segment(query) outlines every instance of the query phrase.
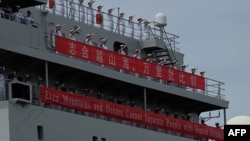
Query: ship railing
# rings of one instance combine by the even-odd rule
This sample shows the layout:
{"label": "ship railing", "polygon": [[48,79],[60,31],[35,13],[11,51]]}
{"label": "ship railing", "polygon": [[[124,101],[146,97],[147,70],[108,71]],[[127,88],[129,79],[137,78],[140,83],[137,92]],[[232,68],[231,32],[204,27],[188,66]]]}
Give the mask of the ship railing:
{"label": "ship railing", "polygon": [[[182,134],[183,130],[182,129],[176,130],[179,132],[174,132],[170,130],[172,128],[168,127],[170,129],[165,129],[165,127],[155,127],[158,123],[147,125],[145,125],[146,121],[141,120],[141,122],[139,122],[132,118],[123,119],[122,117],[112,115],[112,113],[109,115],[105,115],[105,111],[102,113],[97,113],[94,109],[90,112],[85,112],[84,108],[80,109],[73,109],[67,105],[67,104],[63,106],[59,103],[47,104],[46,102],[50,101],[51,100],[46,101],[46,98],[50,98],[46,96],[44,103],[42,101],[41,103],[42,94],[40,89],[41,87],[45,88],[41,85],[37,85],[32,83],[26,83],[19,81],[13,81],[9,79],[6,79],[6,93],[7,97],[6,100],[9,100],[15,103],[19,103],[23,106],[29,104],[57,110],[67,112],[69,112],[73,114],[79,114],[83,116],[87,116],[89,117],[96,118],[113,122],[117,122],[123,124],[129,125],[140,128],[144,128],[148,130],[154,130],[152,131],[162,132],[167,134],[171,134],[176,136],[180,136],[186,138],[197,138],[197,137],[188,134]],[[174,118],[167,115],[163,118],[169,118],[174,124],[174,122],[179,123],[180,120],[183,124],[188,124],[191,126],[197,126],[199,123],[187,121],[184,121],[180,119],[176,118],[177,119],[171,119]],[[19,88],[23,89],[20,86],[24,86],[27,87],[28,85],[30,91],[27,94],[25,90],[25,96],[20,95],[24,91],[17,89]],[[164,115],[162,113],[158,113],[159,117],[156,115],[157,114],[153,112],[149,115],[154,115],[153,117],[156,119],[162,119]],[[121,110],[125,110],[128,109],[128,105],[123,105],[124,107],[119,106],[118,108]],[[143,111],[136,108],[130,107],[131,111],[133,109],[141,113],[138,113],[138,115],[143,113]],[[94,104],[98,101],[102,104],[105,99],[100,99],[102,100],[96,99],[95,102],[93,98]],[[11,84],[18,84],[19,86],[14,88]],[[212,127],[204,126],[205,128],[204,129],[208,127],[208,128],[215,129]],[[91,97],[91,100],[93,97],[90,94],[87,98]],[[199,125],[201,129],[202,127],[203,129],[203,125]],[[68,94],[72,94],[73,93],[68,92]],[[115,106],[112,102],[112,105]],[[16,91],[14,90],[12,89],[16,89]],[[58,92],[62,91],[58,90]],[[89,101],[90,103],[91,105],[91,101]],[[14,92],[15,94],[12,93]],[[82,98],[84,97],[83,95]]]}
{"label": "ship railing", "polygon": [[208,78],[205,78],[205,84],[206,82],[205,90],[194,89],[194,88],[185,87],[186,90],[195,92],[201,94],[207,95],[207,96],[216,98],[225,100],[226,98],[225,99],[225,94],[223,93],[225,90],[225,88],[223,87],[225,84],[226,83],[222,82]]}
{"label": "ship railing", "polygon": [[[161,82],[162,80],[155,78],[151,78],[150,81],[160,82],[161,83],[167,85],[171,85],[180,88],[185,89],[189,91],[194,91],[192,92],[203,94],[208,96],[213,97],[220,99],[225,99],[225,95],[223,93],[224,89],[225,90],[223,86],[224,86],[224,83],[213,79],[207,78],[205,76],[205,90],[202,90],[188,87],[184,87],[176,84],[176,85],[169,84],[167,83],[163,83]],[[47,33],[46,37],[47,36],[49,36],[48,42],[49,44],[47,48],[51,50],[55,51],[55,54],[67,57],[71,57],[71,56],[58,52],[55,49],[55,36],[56,36],[53,31],[51,33]],[[118,71],[117,70],[116,68],[106,66],[106,68],[108,68],[114,71]],[[148,76],[144,75],[142,75],[142,73],[140,78],[143,78],[148,80]],[[131,72],[132,73],[125,73],[128,75],[132,75],[136,77],[137,77],[136,74]],[[75,57],[71,58],[73,59],[80,60],[84,61],[85,60]],[[95,64],[96,64],[95,62],[91,62],[91,63]],[[89,60],[88,62],[90,63]],[[99,65],[98,63],[97,65]]]}
{"label": "ship railing", "polygon": [[155,22],[152,23],[154,24],[152,28],[151,26],[151,30],[153,38],[158,39],[159,39],[163,40],[166,44],[169,50],[170,47],[173,51],[178,51],[181,49],[175,46],[178,44],[179,44],[179,42],[175,40],[179,38],[179,36],[171,33],[166,32],[164,28],[163,27],[155,26],[158,24]]}
{"label": "ship railing", "polygon": [[[225,88],[223,86],[226,84],[223,82],[208,78],[205,78],[205,90],[196,89],[187,87],[181,87],[177,85],[173,85],[171,86],[175,86],[179,88],[182,88],[189,91],[193,91],[193,92],[205,95],[212,97],[218,98],[219,99],[223,99],[224,101],[225,97],[225,94],[223,93],[225,90]],[[7,84],[12,81],[9,79],[5,79],[6,88],[5,91],[8,92],[8,88]],[[161,80],[151,79],[151,81],[159,82]],[[125,73],[129,75],[133,75],[135,74],[129,73]],[[36,87],[38,86],[33,84],[32,86]],[[146,77],[140,77],[142,78],[149,79]],[[64,54],[57,54],[59,55],[63,55]],[[117,69],[113,69],[114,71]],[[67,55],[64,55],[65,56],[67,57]],[[73,59],[78,59],[76,58],[75,58]],[[164,83],[163,83],[161,84],[166,84]],[[165,85],[170,85],[168,84],[167,84]],[[8,96],[7,94],[6,97]],[[112,69],[111,67],[110,69]]]}
{"label": "ship railing", "polygon": [[225,99],[225,94],[223,94],[223,91],[225,91],[225,88],[223,87],[225,84],[226,83],[222,82],[212,79],[208,78],[206,78],[206,92],[205,94],[209,96],[215,97],[219,99]]}
{"label": "ship railing", "polygon": [[[9,20],[15,22],[16,22],[14,18],[13,12],[12,14],[10,13],[5,13],[2,15],[0,15],[0,19],[4,19]],[[35,21],[32,21],[32,23],[30,25],[35,28],[38,28],[39,27],[39,23]],[[22,18],[20,24],[22,24],[26,25],[25,17],[24,15],[23,20]],[[29,25],[28,23],[27,25]]]}
{"label": "ship railing", "polygon": [[[81,7],[79,3],[73,2],[74,8],[75,8],[74,17],[72,17],[72,11],[70,10],[70,6],[68,2],[66,0],[64,3],[63,8],[61,4],[57,2],[59,1],[55,1],[55,5],[54,8],[49,8],[49,7],[48,3],[47,5],[36,6],[37,9],[42,11],[46,10],[50,13],[56,15],[78,22],[87,24],[87,25],[103,29],[112,32],[129,37],[139,40],[143,39],[147,39],[146,34],[144,28],[140,31],[138,27],[138,22],[132,21],[133,22],[133,26],[129,26],[128,23],[128,19],[124,18],[125,22],[125,30],[124,34],[121,32],[119,24],[119,16],[116,16],[116,14],[114,14],[114,10],[112,14],[113,16],[113,28],[111,29],[109,25],[110,21],[108,18],[108,13],[103,11],[101,11],[102,18],[102,22],[99,24],[96,23],[96,13],[98,12],[95,8],[91,9],[94,11],[94,15],[90,18],[91,15],[88,15],[87,11],[88,7],[84,5],[83,6],[85,10],[85,13],[82,13]],[[165,42],[168,37],[164,35],[164,38],[160,38],[162,37],[162,32],[156,27],[151,27],[150,25],[150,29],[149,34],[150,38],[161,39],[163,39]],[[176,50],[180,50],[174,46],[178,43],[174,40],[179,37],[178,36],[168,33],[166,33],[170,36],[169,39],[171,41],[172,47]],[[115,10],[117,9],[117,15],[121,13],[120,8],[112,8]],[[60,9],[62,8],[64,9],[65,13],[63,15]],[[86,15],[84,20],[81,19],[82,15],[82,14]],[[141,39],[140,34],[141,32],[143,33],[143,37]],[[149,25],[154,22],[149,21]],[[130,15],[126,15],[127,18]],[[144,22],[142,25],[144,27]]]}

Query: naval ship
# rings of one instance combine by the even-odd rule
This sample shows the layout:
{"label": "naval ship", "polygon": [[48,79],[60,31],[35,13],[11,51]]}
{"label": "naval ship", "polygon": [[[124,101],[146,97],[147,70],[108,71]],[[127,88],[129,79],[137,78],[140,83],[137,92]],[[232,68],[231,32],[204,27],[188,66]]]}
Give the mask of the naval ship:
{"label": "naval ship", "polygon": [[[222,117],[226,122],[226,110],[229,104],[224,95],[224,83],[196,73],[184,70],[184,55],[177,46],[179,36],[169,33],[165,29],[167,19],[165,13],[157,13],[153,22],[148,22],[140,18],[132,20],[132,27],[126,17],[121,17],[125,14],[118,10],[118,14],[113,12],[111,23],[110,13],[86,6],[87,2],[76,1],[30,0],[0,0],[1,12],[0,25],[1,29],[0,40],[0,74],[1,78],[0,125],[0,141],[7,141],[128,141],[178,141],[209,140],[224,141],[223,129],[202,123],[213,117],[201,117],[204,112],[223,111]],[[95,1],[91,1],[87,4],[92,5]],[[142,26],[143,30],[136,28]]]}

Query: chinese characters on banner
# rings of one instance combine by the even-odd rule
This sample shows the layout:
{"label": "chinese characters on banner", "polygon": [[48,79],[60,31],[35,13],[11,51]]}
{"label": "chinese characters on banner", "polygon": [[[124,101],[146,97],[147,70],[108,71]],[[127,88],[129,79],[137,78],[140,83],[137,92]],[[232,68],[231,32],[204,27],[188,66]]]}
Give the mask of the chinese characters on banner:
{"label": "chinese characters on banner", "polygon": [[205,81],[204,77],[203,77],[186,72],[181,71],[176,69],[173,69],[167,66],[162,66],[157,64],[134,58],[134,57],[118,54],[118,53],[100,48],[76,41],[71,40],[60,36],[56,36],[55,45],[56,51],[73,57],[82,59],[107,66],[123,70],[129,72],[140,74],[146,76],[163,80],[169,82],[177,84],[181,86],[184,86],[196,89],[205,90]]}
{"label": "chinese characters on banner", "polygon": [[184,134],[200,138],[205,138],[214,140],[219,141],[223,141],[224,137],[223,130],[218,128],[208,126],[193,122],[183,120],[164,115],[158,114],[151,112],[138,109],[123,105],[118,105],[118,104],[85,96],[81,96],[80,94],[73,94],[49,88],[44,87],[40,87],[40,93],[41,101],[46,104],[60,105],[65,107],[74,109],[85,112],[88,112],[105,116],[109,118],[114,118],[120,120],[124,120],[139,124],[156,128],[159,128],[176,133]]}

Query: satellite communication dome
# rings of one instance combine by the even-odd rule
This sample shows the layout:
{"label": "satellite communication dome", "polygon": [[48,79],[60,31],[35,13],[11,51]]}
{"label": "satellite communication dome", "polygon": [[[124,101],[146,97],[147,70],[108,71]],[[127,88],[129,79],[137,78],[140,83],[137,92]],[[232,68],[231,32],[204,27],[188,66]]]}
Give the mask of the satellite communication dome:
{"label": "satellite communication dome", "polygon": [[227,121],[227,124],[230,125],[237,125],[235,124],[240,125],[250,125],[250,116],[238,116],[234,117]]}
{"label": "satellite communication dome", "polygon": [[162,27],[160,26],[166,26],[167,24],[167,18],[165,14],[160,12],[161,13],[157,13],[155,16],[155,20],[156,26]]}

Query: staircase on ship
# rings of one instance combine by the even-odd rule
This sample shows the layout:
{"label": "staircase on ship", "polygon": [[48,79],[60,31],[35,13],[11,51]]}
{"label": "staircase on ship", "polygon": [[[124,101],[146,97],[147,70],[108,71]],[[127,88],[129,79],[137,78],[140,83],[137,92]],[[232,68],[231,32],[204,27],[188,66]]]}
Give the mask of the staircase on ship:
{"label": "staircase on ship", "polygon": [[[176,44],[178,43],[175,38],[179,38],[179,36],[172,34],[166,32],[163,26],[156,25],[158,24],[156,23],[155,22],[153,27],[150,27],[150,39],[146,40],[141,40],[141,44],[143,49],[144,54],[152,54],[155,59],[155,62],[159,62],[162,58],[164,61],[164,65],[172,65],[174,61],[175,62],[178,61],[175,54],[178,49],[177,47],[176,49]],[[180,66],[177,62],[177,67],[179,70]],[[172,37],[169,37],[170,36]]]}

